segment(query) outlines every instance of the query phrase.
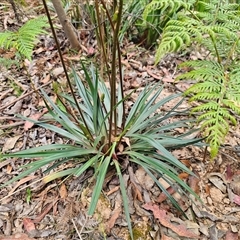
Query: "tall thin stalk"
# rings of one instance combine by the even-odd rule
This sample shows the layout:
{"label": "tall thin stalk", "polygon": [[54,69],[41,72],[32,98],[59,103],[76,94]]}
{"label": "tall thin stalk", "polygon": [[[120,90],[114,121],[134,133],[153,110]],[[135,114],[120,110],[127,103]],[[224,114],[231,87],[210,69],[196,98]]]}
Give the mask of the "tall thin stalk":
{"label": "tall thin stalk", "polygon": [[[117,92],[116,86],[117,78],[117,68],[116,66],[118,62],[119,70],[119,82],[121,90],[122,95],[122,99],[124,99],[122,75],[121,60],[121,56],[119,42],[118,37],[119,39],[119,33],[121,22],[123,6],[123,0],[120,0],[118,6],[116,0],[113,9],[114,13],[112,17],[108,8],[103,0],[100,0],[101,4],[105,12],[110,25],[112,30],[112,39],[111,43],[112,47],[111,52],[111,68],[110,66],[111,72],[110,76],[108,75],[110,86],[111,104],[110,111],[108,145],[110,148],[112,140],[112,136],[117,136],[117,107],[116,109],[117,101],[117,96],[116,92]],[[107,70],[107,74],[109,74],[109,64],[106,52],[105,42],[102,35],[100,26],[101,24],[99,7],[99,2],[96,0],[95,1],[96,16],[98,24],[98,31],[101,48],[102,52],[103,52],[104,62]],[[124,102],[122,102],[123,111],[123,115],[122,128],[125,124],[124,118],[125,120]]]}
{"label": "tall thin stalk", "polygon": [[[117,81],[116,77],[117,71],[116,67],[117,53],[118,40],[119,32],[121,21],[122,12],[123,2],[122,0],[119,0],[119,5],[118,12],[116,12],[113,14],[117,17],[113,34],[113,41],[112,52],[111,75],[111,109],[110,122],[112,122],[114,127],[114,136],[118,135],[117,134],[117,109],[113,107],[116,106],[117,102],[116,103],[117,98],[116,93],[116,81]],[[111,138],[110,137],[109,140],[109,144],[111,140]],[[109,132],[111,133],[112,131]],[[108,135],[111,136],[110,134]]]}
{"label": "tall thin stalk", "polygon": [[51,19],[50,13],[49,13],[47,5],[46,0],[42,0],[48,19],[51,29],[53,35],[57,48],[62,66],[70,89],[72,95],[80,115],[84,123],[84,126],[80,125],[79,126],[84,133],[88,139],[93,139],[93,137],[90,130],[89,129],[86,121],[84,117],[81,109],[78,103],[76,96],[74,92],[73,87],[68,74],[65,63],[64,62],[58,39]]}

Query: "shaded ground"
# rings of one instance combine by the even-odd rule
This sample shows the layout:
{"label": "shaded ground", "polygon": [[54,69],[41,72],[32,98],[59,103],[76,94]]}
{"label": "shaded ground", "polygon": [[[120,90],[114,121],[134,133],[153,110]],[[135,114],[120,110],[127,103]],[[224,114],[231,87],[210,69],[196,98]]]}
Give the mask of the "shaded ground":
{"label": "shaded ground", "polygon": [[[239,238],[240,226],[240,170],[238,153],[236,148],[240,141],[240,131],[238,127],[231,130],[226,142],[226,146],[222,148],[219,155],[215,161],[211,162],[207,153],[205,157],[205,149],[200,149],[196,147],[187,147],[173,152],[173,154],[198,175],[199,179],[183,174],[178,175],[183,179],[198,193],[203,202],[187,201],[186,197],[172,193],[186,213],[188,220],[175,210],[168,201],[142,169],[135,166],[129,165],[124,173],[124,179],[126,183],[135,239],[220,239],[233,240]],[[0,240],[9,239],[76,239],[129,239],[127,225],[123,212],[121,196],[119,190],[119,183],[116,176],[110,172],[106,180],[104,190],[99,201],[96,213],[92,218],[86,217],[94,182],[93,171],[90,170],[78,178],[70,178],[63,181],[59,180],[46,184],[41,181],[44,169],[40,170],[18,182],[1,189],[0,194]],[[56,99],[51,87],[52,81],[56,80],[62,88],[66,88],[66,81],[59,60],[54,43],[50,35],[41,38],[41,42],[37,45],[32,62],[25,61],[20,68],[13,66],[10,70],[0,65],[0,147],[2,152],[15,151],[45,144],[66,142],[61,137],[46,130],[30,124],[18,118],[15,114],[19,114],[36,119],[44,119],[45,106],[43,101],[34,90],[42,86],[48,94]],[[185,90],[192,82],[173,83],[178,73],[177,65],[185,59],[176,55],[170,55],[154,67],[154,53],[141,48],[130,43],[123,45],[123,64],[125,68],[125,92],[136,87],[141,88],[152,82],[161,81],[164,85],[162,96]],[[3,183],[20,172],[20,167],[31,160],[10,159],[1,163],[0,182]],[[12,12],[0,8],[1,31],[17,23]],[[86,57],[88,51],[83,50],[70,58],[77,63],[81,57]],[[1,50],[1,57],[14,57],[14,52]],[[63,48],[68,49],[61,31],[59,35]],[[184,110],[188,108],[188,104],[184,101],[178,110]],[[164,107],[161,111],[169,111],[173,102]],[[73,164],[69,162],[59,168],[65,169]],[[181,134],[185,129],[175,129]],[[91,47],[85,44],[85,50]],[[88,59],[94,61],[94,56]],[[69,55],[65,54],[65,60]]]}

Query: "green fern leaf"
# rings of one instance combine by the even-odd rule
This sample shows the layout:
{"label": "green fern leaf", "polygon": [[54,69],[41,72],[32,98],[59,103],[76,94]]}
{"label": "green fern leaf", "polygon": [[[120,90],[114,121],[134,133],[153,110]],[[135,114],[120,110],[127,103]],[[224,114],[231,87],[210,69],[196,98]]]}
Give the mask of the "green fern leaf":
{"label": "green fern leaf", "polygon": [[199,106],[195,107],[192,109],[192,113],[197,112],[205,112],[211,110],[217,111],[215,110],[217,110],[219,106],[217,102],[211,101],[209,102],[208,102]]}
{"label": "green fern leaf", "polygon": [[29,20],[29,21],[22,26],[17,32],[13,32],[5,31],[7,32],[0,33],[0,46],[7,49],[13,47],[23,56],[29,59],[30,61],[35,42],[37,40],[37,36],[41,34],[48,33],[43,28],[48,26],[47,19],[46,17],[37,17],[39,18]]}
{"label": "green fern leaf", "polygon": [[163,31],[162,38],[156,56],[156,62],[159,62],[164,55],[170,52],[174,52],[186,49],[194,42],[194,47],[197,45],[210,53],[207,60],[188,61],[180,65],[180,67],[186,67],[191,69],[191,70],[177,77],[177,80],[190,79],[196,82],[183,94],[190,95],[190,101],[196,101],[200,104],[192,109],[192,114],[197,114],[197,118],[200,123],[211,149],[211,157],[216,156],[219,148],[228,133],[230,124],[236,125],[237,121],[234,114],[240,114],[240,58],[239,60],[240,50],[239,32],[240,24],[240,9],[238,4],[234,4],[227,2],[214,0],[209,2],[199,0],[193,8],[189,8],[190,11],[182,11],[178,12],[176,18],[169,21]]}

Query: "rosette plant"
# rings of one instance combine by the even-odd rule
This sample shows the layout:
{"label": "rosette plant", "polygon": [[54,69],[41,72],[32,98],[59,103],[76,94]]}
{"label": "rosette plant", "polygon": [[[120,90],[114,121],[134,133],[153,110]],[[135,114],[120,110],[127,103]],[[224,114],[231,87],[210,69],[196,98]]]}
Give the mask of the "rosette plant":
{"label": "rosette plant", "polygon": [[[182,114],[176,110],[182,101],[178,103],[168,112],[159,111],[163,105],[180,96],[175,93],[165,98],[159,98],[164,87],[159,83],[151,83],[141,91],[129,110],[126,106],[126,101],[131,97],[131,93],[125,96],[123,89],[120,49],[118,39],[123,4],[122,0],[118,1],[118,10],[114,9],[116,18],[113,20],[109,9],[105,5],[103,0],[100,4],[95,0],[96,13],[100,7],[105,9],[109,21],[112,27],[112,61],[110,66],[104,53],[105,53],[104,41],[101,37],[101,33],[97,32],[102,43],[102,50],[105,57],[106,76],[108,77],[110,87],[100,78],[96,69],[93,65],[88,68],[83,63],[81,69],[82,75],[73,67],[71,73],[72,80],[66,72],[66,76],[72,93],[56,93],[61,103],[55,104],[45,92],[41,91],[52,120],[48,122],[29,120],[40,126],[50,130],[69,140],[67,144],[54,144],[42,146],[4,155],[3,158],[15,157],[37,159],[22,167],[22,173],[12,179],[8,183],[18,180],[44,167],[45,171],[44,181],[48,182],[54,179],[70,175],[79,176],[89,168],[94,168],[95,183],[88,212],[89,216],[93,214],[104,184],[105,177],[108,171],[114,171],[119,179],[124,209],[131,238],[133,238],[126,188],[123,178],[123,172],[127,170],[122,168],[122,163],[127,161],[140,166],[149,174],[156,184],[168,197],[176,208],[180,208],[177,202],[166,190],[157,179],[161,177],[172,186],[181,194],[191,194],[196,195],[190,187],[178,177],[179,171],[183,171],[192,174],[190,170],[170,153],[168,149],[173,149],[196,143],[200,139],[190,139],[186,136],[194,130],[178,135],[174,129],[181,127],[188,127],[187,120],[167,121]],[[76,162],[76,166],[60,171],[55,170],[59,166],[69,162]],[[118,73],[120,79],[117,84]],[[62,63],[66,71],[64,62]]]}

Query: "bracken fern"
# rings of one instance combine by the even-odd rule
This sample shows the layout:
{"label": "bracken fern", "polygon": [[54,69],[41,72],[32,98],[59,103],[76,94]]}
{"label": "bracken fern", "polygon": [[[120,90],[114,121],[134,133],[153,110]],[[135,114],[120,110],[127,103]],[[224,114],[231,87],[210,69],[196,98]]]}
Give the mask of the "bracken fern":
{"label": "bracken fern", "polygon": [[170,0],[163,0],[161,1],[157,0],[153,0],[146,6],[144,11],[142,15],[142,17],[146,26],[148,26],[149,30],[148,29],[149,32],[147,37],[147,41],[152,43],[153,45],[156,38],[160,36],[158,35],[162,32],[169,20],[177,19],[178,15],[176,14],[183,9],[187,8],[191,6],[195,3],[195,0],[186,1],[178,0],[168,1]]}
{"label": "bracken fern", "polygon": [[200,105],[193,108],[193,112],[202,113],[198,116],[198,120],[202,123],[202,129],[204,129],[204,133],[207,137],[207,141],[211,147],[211,156],[214,157],[217,153],[220,146],[229,130],[229,122],[236,126],[237,121],[231,111],[240,114],[240,82],[239,77],[240,73],[239,69],[231,68],[231,70],[225,71],[224,66],[214,61],[191,61],[181,64],[195,69],[178,77],[178,79],[196,79],[199,81],[185,92],[187,94],[192,94],[191,101],[205,101]]}
{"label": "bracken fern", "polygon": [[21,27],[15,32],[11,31],[7,31],[0,33],[0,47],[7,48],[5,49],[15,48],[20,54],[20,55],[25,57],[30,60],[36,39],[38,35],[45,33],[44,27],[48,27],[47,18],[45,17],[37,17],[39,18],[32,19],[28,21]]}
{"label": "bracken fern", "polygon": [[204,1],[198,1],[193,5],[183,5],[183,9],[177,13],[177,17],[168,21],[163,31],[162,39],[156,54],[156,63],[167,53],[183,50],[193,45],[201,47],[208,54],[205,60],[188,61],[181,65],[190,68],[190,71],[179,76],[178,79],[191,79],[196,80],[196,84],[189,88],[185,93],[191,95],[190,101],[198,101],[201,105],[193,108],[192,113],[198,113],[198,119],[204,131],[207,141],[210,145],[211,149],[211,156],[215,157],[229,130],[230,124],[236,125],[237,121],[233,113],[240,114],[240,80],[239,55],[240,43],[239,38],[240,16],[239,5],[234,3],[227,3],[223,1],[211,1],[211,4]]}

